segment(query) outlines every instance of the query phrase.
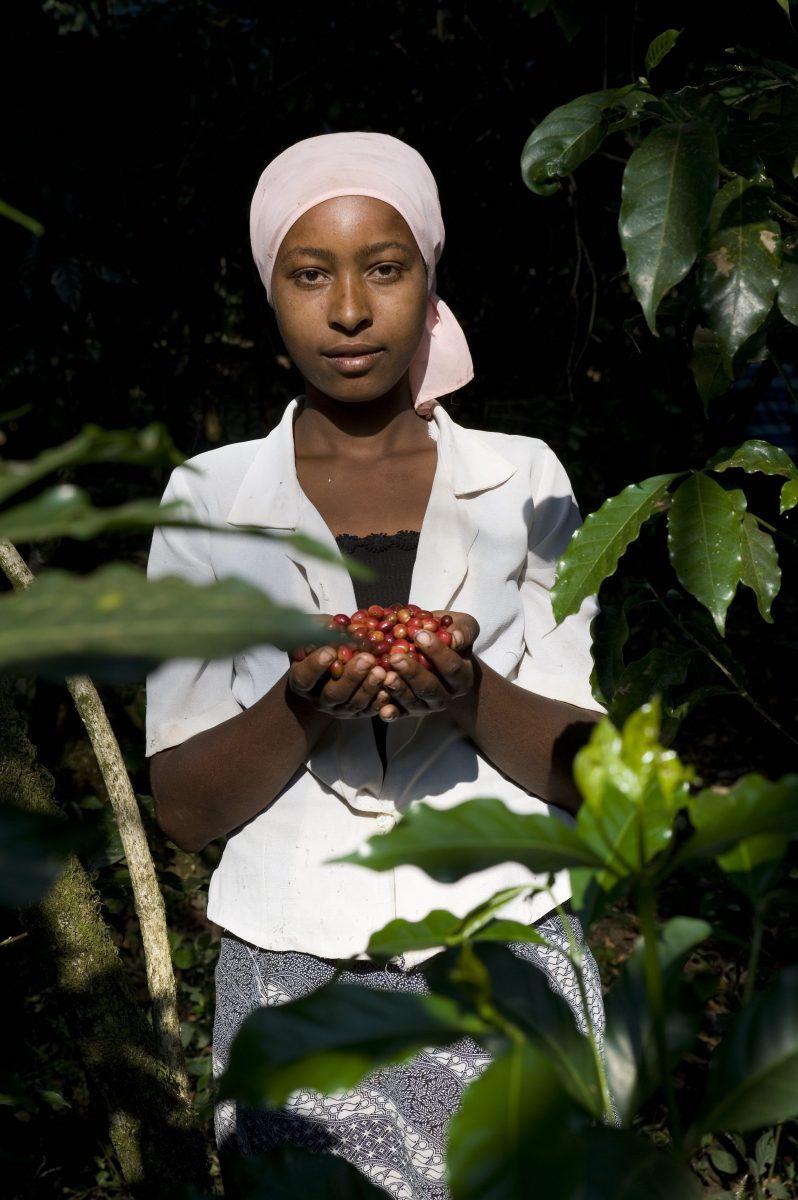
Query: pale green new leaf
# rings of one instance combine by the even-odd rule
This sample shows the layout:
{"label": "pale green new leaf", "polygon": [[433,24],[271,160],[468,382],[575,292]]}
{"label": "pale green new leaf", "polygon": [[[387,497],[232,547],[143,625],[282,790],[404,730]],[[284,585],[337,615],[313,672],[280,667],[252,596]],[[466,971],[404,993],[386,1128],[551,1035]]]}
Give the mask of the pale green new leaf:
{"label": "pale green new leaf", "polygon": [[771,605],[780,588],[781,574],[778,557],[773,538],[766,532],[760,528],[755,517],[749,513],[745,513],[743,518],[741,543],[742,547],[742,561],[741,582],[752,589],[755,593],[760,614],[768,622],[772,624]]}
{"label": "pale green new leaf", "polygon": [[607,718],[595,725],[587,744],[575,755],[574,778],[584,799],[577,816],[578,830],[584,844],[592,848],[603,861],[604,869],[597,877],[599,885],[608,891],[618,879],[637,874],[655,855],[670,846],[674,817],[687,801],[690,781],[694,778],[693,768],[682,764],[673,750],[665,749],[660,743],[661,703],[658,696],[629,716],[620,733]]}
{"label": "pale green new leaf", "polygon": [[668,515],[668,545],[671,562],[682,585],[708,609],[720,634],[724,636],[726,613],[733,597],[742,571],[742,518],[745,511],[745,496],[739,489],[727,491],[703,472],[695,472],[676,491]]}
{"label": "pale green new leaf", "polygon": [[783,449],[761,439],[749,439],[735,449],[727,447],[720,449],[708,462],[706,468],[718,473],[731,468],[738,468],[750,473],[760,473],[783,476],[788,481],[781,487],[780,510],[782,514],[798,502],[798,467]]}
{"label": "pale green new leaf", "polygon": [[415,865],[439,882],[453,882],[469,874],[506,862],[518,862],[534,873],[554,872],[569,866],[601,866],[600,858],[582,842],[576,830],[555,815],[515,813],[499,799],[474,798],[444,810],[417,801],[389,833],[373,835],[353,853],[328,861],[353,863],[381,872],[405,864]]}
{"label": "pale green new leaf", "polygon": [[538,195],[552,195],[559,187],[558,178],[571,172],[597,149],[607,132],[607,111],[619,104],[623,96],[632,90],[633,84],[621,88],[605,90],[581,96],[551,111],[531,133],[523,148],[521,158],[521,175],[527,187]]}
{"label": "pale green new leaf", "polygon": [[666,494],[669,484],[679,476],[675,473],[651,477],[638,484],[631,484],[616,496],[610,498],[597,510],[587,516],[580,528],[575,531],[564,554],[557,564],[555,582],[550,594],[555,621],[559,624],[570,614],[578,611],[586,596],[597,593],[603,580],[614,573],[620,558],[630,543],[636,539],[643,523],[656,512],[667,506]]}
{"label": "pale green new leaf", "polygon": [[644,60],[646,72],[649,73],[656,68],[673,48],[682,30],[667,29],[652,40],[647,49]]}
{"label": "pale green new leaf", "polygon": [[[55,677],[84,671],[102,678],[119,678],[119,667],[126,667],[136,679],[153,664],[174,657],[211,659],[235,654],[250,646],[268,643],[287,649],[320,639],[318,617],[275,604],[263,591],[233,576],[210,585],[197,585],[177,576],[148,581],[145,572],[128,564],[110,564],[88,575],[79,577],[63,570],[44,570],[29,589],[0,597],[0,670],[38,668]],[[334,632],[325,630],[325,640],[336,641]]]}
{"label": "pale green new leaf", "polygon": [[772,986],[754,997],[744,1010],[733,1017],[723,1041],[714,1053],[710,1065],[705,1106],[695,1122],[696,1132],[715,1132],[729,1130],[744,1132],[776,1124],[798,1115],[798,966],[792,966],[784,970]]}
{"label": "pale green new leaf", "polygon": [[623,177],[619,232],[628,265],[630,282],[652,332],[656,334],[656,314],[662,297],[687,274],[695,261],[715,189],[718,166],[718,147],[715,131],[709,124],[691,123],[665,125],[654,130],[630,156]]}

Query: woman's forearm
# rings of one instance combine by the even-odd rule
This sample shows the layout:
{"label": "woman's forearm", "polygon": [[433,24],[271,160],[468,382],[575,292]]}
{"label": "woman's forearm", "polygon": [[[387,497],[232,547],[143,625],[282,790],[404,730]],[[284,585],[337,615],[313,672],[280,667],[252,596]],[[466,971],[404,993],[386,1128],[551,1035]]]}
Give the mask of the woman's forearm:
{"label": "woman's forearm", "polygon": [[502,772],[523,788],[544,800],[573,814],[582,802],[573,779],[572,768],[574,754],[587,741],[593,725],[601,719],[601,713],[539,695],[510,682],[474,656],[475,684],[471,692],[451,703],[448,711],[488,759]]}
{"label": "woman's forearm", "polygon": [[159,752],[151,757],[150,773],[159,827],[182,849],[195,851],[240,826],[263,810],[276,797],[307,758],[311,750],[333,719],[290,691],[287,672],[268,692],[248,709],[210,729],[195,734],[179,745]]}

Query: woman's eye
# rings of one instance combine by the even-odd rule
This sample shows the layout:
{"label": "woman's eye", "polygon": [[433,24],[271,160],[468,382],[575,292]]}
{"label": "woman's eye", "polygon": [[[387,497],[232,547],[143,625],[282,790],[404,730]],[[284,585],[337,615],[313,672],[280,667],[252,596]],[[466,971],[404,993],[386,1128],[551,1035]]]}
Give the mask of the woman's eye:
{"label": "woman's eye", "polygon": [[[399,277],[402,272],[402,268],[395,264],[378,264],[375,270],[378,274],[376,278],[390,282]],[[315,268],[305,268],[295,273],[295,278],[306,285],[315,285],[323,276],[321,271]]]}

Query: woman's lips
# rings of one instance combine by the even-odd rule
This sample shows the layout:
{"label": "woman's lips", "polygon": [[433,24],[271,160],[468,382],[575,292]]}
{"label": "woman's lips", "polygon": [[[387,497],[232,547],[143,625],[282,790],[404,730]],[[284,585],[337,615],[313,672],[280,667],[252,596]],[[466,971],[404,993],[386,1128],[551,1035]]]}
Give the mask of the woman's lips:
{"label": "woman's lips", "polygon": [[378,349],[377,351],[349,356],[335,355],[325,355],[328,361],[342,374],[349,374],[361,372],[369,369],[376,361],[384,351]]}

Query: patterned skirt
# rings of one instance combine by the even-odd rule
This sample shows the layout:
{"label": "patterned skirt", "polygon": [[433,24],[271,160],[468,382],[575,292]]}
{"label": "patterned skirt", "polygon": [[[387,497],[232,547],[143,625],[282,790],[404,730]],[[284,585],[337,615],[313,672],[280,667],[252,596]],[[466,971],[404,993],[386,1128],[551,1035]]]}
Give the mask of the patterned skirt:
{"label": "patterned skirt", "polygon": [[[223,1169],[232,1156],[261,1154],[284,1144],[299,1145],[313,1152],[339,1155],[360,1170],[377,1187],[398,1200],[449,1200],[445,1164],[447,1123],[459,1105],[464,1088],[487,1068],[492,1058],[469,1036],[447,1046],[424,1050],[407,1063],[375,1069],[355,1089],[328,1097],[311,1090],[295,1091],[280,1110],[250,1109],[227,1099],[214,1105],[215,1134]],[[215,972],[216,996],[212,1052],[213,1074],[217,1080],[227,1065],[231,1043],[245,1018],[257,1007],[278,1005],[299,998],[329,982],[340,963],[305,953],[262,949],[224,933]],[[507,943],[512,952],[546,974],[550,988],[566,999],[582,1034],[588,1030],[574,968],[555,949],[524,943]],[[428,992],[423,963],[406,971],[401,958],[382,967],[364,960],[354,960],[338,975],[338,981],[388,991]],[[604,1009],[599,971],[575,915],[568,913],[573,933],[583,952],[583,980],[593,1026],[603,1051]],[[558,914],[534,922],[542,937],[568,951],[568,937]]]}

